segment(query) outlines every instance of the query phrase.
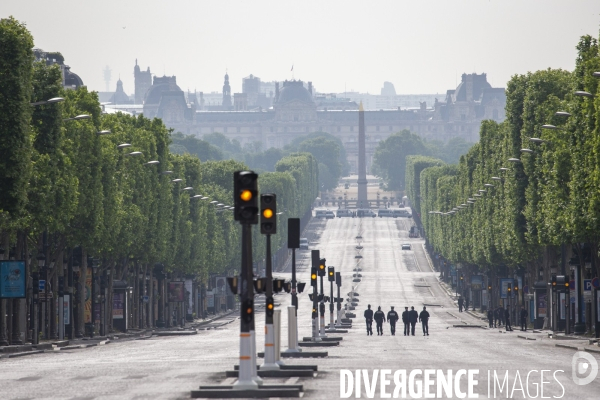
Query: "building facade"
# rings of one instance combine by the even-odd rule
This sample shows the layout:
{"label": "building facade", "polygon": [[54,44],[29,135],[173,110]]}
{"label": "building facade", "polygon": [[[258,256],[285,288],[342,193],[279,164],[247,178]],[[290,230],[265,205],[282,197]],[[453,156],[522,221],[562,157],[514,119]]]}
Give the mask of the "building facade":
{"label": "building facade", "polygon": [[[346,150],[351,168],[356,172],[358,161],[358,111],[355,103],[351,98],[337,99],[315,97],[311,81],[306,86],[303,81],[295,80],[275,83],[275,92],[272,108],[250,108],[248,94],[236,94],[234,105],[210,108],[201,106],[197,93],[185,95],[177,85],[175,77],[155,77],[152,86],[146,94],[143,112],[145,116],[162,118],[165,124],[176,131],[201,138],[205,135],[217,132],[222,133],[229,138],[238,140],[242,145],[259,141],[265,149],[273,147],[281,148],[296,138],[315,132],[327,132],[341,140]],[[372,163],[372,158],[378,143],[394,133],[406,129],[426,139],[446,141],[458,137],[474,143],[479,139],[479,127],[482,119],[491,119],[500,122],[504,119],[505,93],[504,88],[492,88],[484,74],[463,74],[461,82],[456,89],[448,91],[443,101],[434,98],[433,108],[428,108],[426,101],[422,101],[417,109],[403,109],[399,107],[394,109],[366,110],[364,114],[368,171]],[[258,78],[250,76],[247,82],[247,90],[256,93],[256,87],[261,87]],[[225,75],[223,104],[231,101],[228,75]],[[334,104],[329,108],[323,104]]]}

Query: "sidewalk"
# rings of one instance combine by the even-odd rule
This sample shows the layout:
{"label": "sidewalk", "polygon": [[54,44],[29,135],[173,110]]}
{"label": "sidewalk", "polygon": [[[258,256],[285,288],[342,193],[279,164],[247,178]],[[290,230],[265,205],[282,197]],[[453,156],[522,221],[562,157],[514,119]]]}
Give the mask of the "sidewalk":
{"label": "sidewalk", "polygon": [[8,358],[21,357],[35,354],[48,353],[64,350],[73,350],[105,345],[117,340],[122,341],[149,339],[158,332],[172,332],[175,336],[179,331],[183,334],[189,334],[192,332],[197,332],[197,329],[238,312],[237,310],[229,310],[229,311],[212,316],[206,319],[195,319],[194,321],[186,323],[185,327],[152,328],[142,329],[131,329],[127,332],[123,333],[112,333],[106,336],[99,336],[62,340],[42,340],[39,344],[35,345],[30,344],[5,346],[0,347],[0,359]]}

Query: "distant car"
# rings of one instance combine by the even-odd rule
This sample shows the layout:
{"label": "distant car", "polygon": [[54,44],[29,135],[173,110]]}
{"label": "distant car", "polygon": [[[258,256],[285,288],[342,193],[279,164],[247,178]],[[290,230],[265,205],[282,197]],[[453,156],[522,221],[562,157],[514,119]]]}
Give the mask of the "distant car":
{"label": "distant car", "polygon": [[405,244],[402,244],[401,249],[404,250],[411,250],[411,244],[407,243],[403,243]]}
{"label": "distant car", "polygon": [[394,217],[402,217],[411,218],[412,216],[406,209],[402,208],[400,209],[394,209],[393,212]]}
{"label": "distant car", "polygon": [[328,219],[334,219],[335,217],[335,213],[334,215],[333,211],[327,211],[326,214],[325,218]]}
{"label": "distant car", "polygon": [[318,218],[327,218],[327,210],[317,210],[315,214],[315,217]]}
{"label": "distant car", "polygon": [[336,211],[336,215],[338,218],[345,217],[351,217],[353,216],[353,212],[347,209],[339,209]]}
{"label": "distant car", "polygon": [[309,248],[309,243],[307,238],[300,238],[300,250],[308,250]]}
{"label": "distant car", "polygon": [[375,218],[376,217],[376,213],[373,211],[369,209],[358,209],[356,213],[356,216],[359,217],[371,217]]}
{"label": "distant car", "polygon": [[395,216],[392,211],[393,210],[387,209],[379,209],[378,212],[378,217],[382,218],[385,217],[395,217]]}

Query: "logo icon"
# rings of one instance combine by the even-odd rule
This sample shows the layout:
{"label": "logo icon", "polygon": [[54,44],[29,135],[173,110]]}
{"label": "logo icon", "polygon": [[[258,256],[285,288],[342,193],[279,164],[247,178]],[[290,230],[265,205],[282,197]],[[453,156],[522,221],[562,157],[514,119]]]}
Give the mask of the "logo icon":
{"label": "logo icon", "polygon": [[575,353],[572,359],[572,378],[575,384],[583,386],[589,384],[597,377],[599,368],[598,363],[594,357],[591,354],[581,351]]}

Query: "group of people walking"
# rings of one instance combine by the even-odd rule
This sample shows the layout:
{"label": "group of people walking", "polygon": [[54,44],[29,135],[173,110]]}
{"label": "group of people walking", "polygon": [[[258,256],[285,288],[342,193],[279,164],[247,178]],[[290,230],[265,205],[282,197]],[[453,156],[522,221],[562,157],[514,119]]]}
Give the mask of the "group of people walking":
{"label": "group of people walking", "polygon": [[[409,307],[405,307],[405,311],[401,315],[402,321],[404,325],[404,336],[415,336],[415,328],[417,322],[421,322],[424,336],[429,336],[428,323],[430,315],[424,306],[423,309],[420,313],[415,310],[413,306],[409,312]],[[367,335],[372,335],[372,323],[375,319],[377,332],[378,336],[383,335],[383,325],[386,320],[386,314],[381,309],[380,305],[374,313],[369,303],[367,310],[365,310],[364,315],[366,321]],[[387,314],[387,320],[390,324],[391,335],[395,336],[397,322],[400,318],[399,314],[394,310],[394,306],[391,306],[391,310]]]}

